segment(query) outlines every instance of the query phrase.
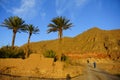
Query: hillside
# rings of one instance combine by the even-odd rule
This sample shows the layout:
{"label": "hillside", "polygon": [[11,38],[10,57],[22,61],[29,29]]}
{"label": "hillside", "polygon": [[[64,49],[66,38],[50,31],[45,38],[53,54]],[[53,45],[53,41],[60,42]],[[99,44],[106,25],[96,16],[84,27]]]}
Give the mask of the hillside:
{"label": "hillside", "polygon": [[[30,43],[30,47],[32,51],[33,55],[32,53],[28,58],[24,59],[18,58],[0,58],[0,68],[0,78],[3,80],[14,80],[12,79],[19,80],[33,80],[37,79],[44,80],[42,79],[48,80],[54,78],[52,79],[58,80],[56,79],[62,80],[66,80],[68,73],[72,79],[70,80],[79,80],[79,79],[83,80],[87,80],[89,78],[86,76],[91,76],[91,80],[95,79],[98,80],[98,79],[103,80],[110,80],[108,79],[115,80],[119,80],[120,70],[120,30],[102,30],[98,28],[92,28],[72,38],[68,37],[64,37],[62,40],[61,45],[58,39],[54,40],[42,41],[38,42]],[[57,58],[60,58],[61,54],[62,53],[63,53],[67,56],[67,60],[65,62],[58,60],[55,62],[53,62],[55,58],[47,58],[40,54],[42,54],[48,50],[52,50],[56,52],[57,56]],[[24,48],[25,52],[27,48],[26,44],[20,47],[23,48]],[[93,62],[96,62],[96,68],[94,68]]]}
{"label": "hillside", "polygon": [[[113,56],[115,56],[115,58],[119,58],[120,54],[120,29],[116,30],[102,30],[96,27],[93,28],[88,30],[72,38],[66,37],[63,38],[61,44],[59,44],[59,40],[58,39],[54,40],[42,41],[38,42],[34,42],[30,44],[32,51],[36,53],[42,53],[46,50],[50,50],[50,49],[55,51],[55,52],[59,54],[60,53],[64,53],[66,54],[71,53],[75,54],[90,53],[103,53],[108,54],[111,58],[111,54]],[[26,45],[22,46],[25,47],[25,46]]]}

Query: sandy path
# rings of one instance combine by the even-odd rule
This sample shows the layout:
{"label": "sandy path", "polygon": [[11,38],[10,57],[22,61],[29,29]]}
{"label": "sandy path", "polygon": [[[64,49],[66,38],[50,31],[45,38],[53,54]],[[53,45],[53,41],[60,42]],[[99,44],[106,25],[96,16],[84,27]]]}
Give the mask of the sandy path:
{"label": "sandy path", "polygon": [[86,66],[85,64],[86,70],[85,69],[83,75],[79,76],[76,77],[71,80],[120,80],[120,78],[116,76],[110,74],[98,68],[92,68],[94,67],[90,64],[87,64]]}

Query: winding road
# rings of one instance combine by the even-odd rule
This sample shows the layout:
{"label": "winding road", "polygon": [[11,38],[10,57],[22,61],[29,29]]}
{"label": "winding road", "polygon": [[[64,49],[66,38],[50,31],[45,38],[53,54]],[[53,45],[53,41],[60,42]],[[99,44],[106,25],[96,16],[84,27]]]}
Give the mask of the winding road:
{"label": "winding road", "polygon": [[104,71],[98,68],[92,68],[94,67],[90,64],[86,64],[85,68],[86,66],[86,70],[84,70],[83,75],[72,78],[71,80],[120,80],[120,77],[115,76]]}

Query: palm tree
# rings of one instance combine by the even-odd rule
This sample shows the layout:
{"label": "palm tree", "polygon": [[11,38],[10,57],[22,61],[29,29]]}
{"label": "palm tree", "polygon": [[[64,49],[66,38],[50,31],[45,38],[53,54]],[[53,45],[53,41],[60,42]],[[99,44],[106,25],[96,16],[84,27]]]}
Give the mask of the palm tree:
{"label": "palm tree", "polygon": [[29,33],[28,40],[28,45],[27,46],[28,50],[26,54],[26,58],[27,58],[30,50],[29,46],[30,42],[30,37],[31,39],[32,34],[35,34],[39,32],[39,28],[34,26],[31,24],[27,25],[25,28],[21,29],[25,32]]}
{"label": "palm tree", "polygon": [[69,20],[64,17],[60,16],[59,18],[59,16],[57,17],[52,19],[51,22],[53,22],[48,25],[49,28],[47,32],[49,33],[52,32],[57,32],[58,30],[58,37],[60,42],[61,42],[63,33],[63,30],[66,30],[73,26],[71,22],[70,24],[70,20]]}
{"label": "palm tree", "polygon": [[15,41],[16,33],[22,31],[20,30],[26,26],[25,23],[26,22],[22,20],[22,18],[17,17],[19,16],[14,16],[12,17],[7,18],[9,19],[5,19],[1,26],[6,27],[9,29],[12,29],[13,33],[12,42],[12,47],[14,50],[14,45]]}

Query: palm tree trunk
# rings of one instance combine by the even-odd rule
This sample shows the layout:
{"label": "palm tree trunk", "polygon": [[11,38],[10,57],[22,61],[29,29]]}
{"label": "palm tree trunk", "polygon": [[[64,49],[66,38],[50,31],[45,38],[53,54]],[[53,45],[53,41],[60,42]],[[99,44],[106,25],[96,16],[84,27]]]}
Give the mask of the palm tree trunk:
{"label": "palm tree trunk", "polygon": [[16,36],[16,31],[13,31],[12,43],[12,49],[14,49],[15,38]]}
{"label": "palm tree trunk", "polygon": [[31,34],[29,34],[28,41],[28,47],[30,43]]}
{"label": "palm tree trunk", "polygon": [[59,41],[61,44],[62,38],[62,29],[60,29],[59,32],[58,37],[59,35]]}
{"label": "palm tree trunk", "polygon": [[26,58],[28,57],[30,49],[29,45],[30,43],[30,39],[32,34],[30,32],[29,34],[27,47]]}
{"label": "palm tree trunk", "polygon": [[62,44],[61,46],[62,38],[62,29],[60,29],[59,32],[58,37],[59,35],[59,45],[58,49],[60,52],[61,54],[62,52]]}

